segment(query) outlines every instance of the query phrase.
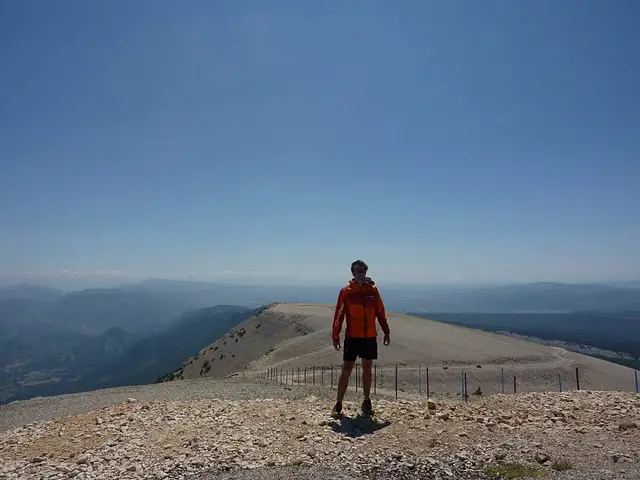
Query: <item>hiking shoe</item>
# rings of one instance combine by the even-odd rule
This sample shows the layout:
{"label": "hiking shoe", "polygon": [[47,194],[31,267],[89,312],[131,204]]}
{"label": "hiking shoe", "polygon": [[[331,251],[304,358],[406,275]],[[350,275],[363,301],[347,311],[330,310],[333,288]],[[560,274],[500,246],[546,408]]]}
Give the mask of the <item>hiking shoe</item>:
{"label": "hiking shoe", "polygon": [[371,415],[373,414],[371,399],[365,399],[362,404],[362,410],[364,414]]}
{"label": "hiking shoe", "polygon": [[334,417],[338,417],[342,415],[342,403],[340,402],[336,402],[335,406],[333,407],[332,414]]}

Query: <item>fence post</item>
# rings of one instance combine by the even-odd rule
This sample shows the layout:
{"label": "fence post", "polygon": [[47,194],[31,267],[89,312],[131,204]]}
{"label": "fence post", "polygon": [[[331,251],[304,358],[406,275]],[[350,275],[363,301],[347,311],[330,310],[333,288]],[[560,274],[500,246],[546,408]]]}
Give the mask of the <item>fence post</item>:
{"label": "fence post", "polygon": [[576,380],[577,390],[580,390],[580,386],[579,371],[577,366],[575,370],[576,372]]}
{"label": "fence post", "polygon": [[516,377],[514,374],[513,380],[514,394],[517,393],[516,378]]}
{"label": "fence post", "polygon": [[321,386],[324,387],[324,365],[322,365],[321,368]]}
{"label": "fence post", "polygon": [[561,375],[559,372],[557,375],[558,380],[559,390],[560,392],[564,391],[562,389],[562,380]]}
{"label": "fence post", "polygon": [[430,398],[430,391],[429,372],[429,367],[426,367],[426,387],[427,397]]}
{"label": "fence post", "polygon": [[307,368],[305,365],[304,370],[304,384],[306,387],[307,383]]}
{"label": "fence post", "polygon": [[315,371],[315,365],[313,365],[312,370],[313,368],[312,376],[313,374],[312,379],[312,385],[315,386],[315,376],[316,378]]}
{"label": "fence post", "polygon": [[374,395],[375,395],[377,391],[377,364],[375,364],[374,367],[374,387],[373,385]]}
{"label": "fence post", "polygon": [[502,394],[506,393],[505,392],[505,382],[504,371],[504,367],[501,367],[501,384]]}
{"label": "fence post", "polygon": [[634,371],[635,383],[635,391],[636,393],[640,393],[639,391],[639,387],[638,372],[637,370]]}
{"label": "fence post", "polygon": [[467,382],[467,375],[465,371],[464,376],[464,384],[465,398],[465,402],[468,402]]}
{"label": "fence post", "polygon": [[419,395],[422,395],[421,382],[421,364],[419,364],[418,375],[418,379]]}
{"label": "fence post", "polygon": [[461,398],[463,401],[465,397],[465,393],[464,376],[464,369],[465,368],[461,369]]}
{"label": "fence post", "polygon": [[330,369],[331,385],[331,389],[333,389],[334,379],[333,364],[331,364]]}
{"label": "fence post", "polygon": [[395,374],[394,378],[395,388],[395,394],[396,400],[398,397],[398,367],[396,363],[395,368]]}

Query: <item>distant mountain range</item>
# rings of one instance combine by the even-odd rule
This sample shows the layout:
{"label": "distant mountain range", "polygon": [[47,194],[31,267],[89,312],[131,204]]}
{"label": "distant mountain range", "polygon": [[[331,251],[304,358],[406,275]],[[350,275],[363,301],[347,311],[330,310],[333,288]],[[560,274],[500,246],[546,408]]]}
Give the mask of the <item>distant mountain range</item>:
{"label": "distant mountain range", "polygon": [[102,368],[96,369],[77,382],[85,389],[105,388],[128,384],[141,384],[150,383],[160,375],[181,362],[208,343],[216,340],[252,315],[254,311],[243,306],[217,306],[190,311],[182,315],[166,330],[139,341],[114,361]]}
{"label": "distant mountain range", "polygon": [[640,369],[640,311],[616,312],[589,312],[549,313],[418,313],[414,315],[433,320],[493,332],[507,332],[550,342],[564,342],[569,349],[608,359],[630,367]]}
{"label": "distant mountain range", "polygon": [[[186,281],[150,280],[111,288],[89,289],[66,293],[40,285],[23,284],[0,288],[0,402],[37,395],[47,395],[91,388],[150,382],[197,349],[213,342],[254,309],[276,302],[334,304],[341,285],[322,287],[304,285],[272,286],[226,284]],[[403,287],[379,285],[388,311],[424,314],[436,313],[446,321],[476,321],[479,317],[460,317],[445,319],[446,315],[464,314],[485,315],[477,327],[484,328],[491,318],[505,319],[498,314],[519,314],[593,312],[587,324],[579,317],[557,317],[558,325],[549,324],[549,316],[540,325],[549,334],[563,328],[574,333],[578,342],[587,332],[590,337],[613,340],[588,328],[594,322],[606,332],[612,332],[618,312],[640,312],[640,289],[630,286],[548,283],[536,283],[486,287],[460,286]],[[622,342],[640,337],[634,326],[625,320]],[[505,330],[521,321],[522,317],[515,317],[497,326]],[[516,333],[546,338],[544,332],[519,329]]]}
{"label": "distant mountain range", "polygon": [[[332,286],[289,285],[285,286],[263,285],[246,285],[154,279],[136,283],[124,284],[117,288],[101,289],[87,289],[65,294],[50,288],[24,284],[0,288],[0,300],[17,299],[50,302],[57,312],[49,311],[47,315],[72,323],[84,322],[88,328],[109,325],[112,318],[117,318],[121,327],[134,330],[138,327],[144,331],[150,326],[158,326],[189,309],[223,304],[244,306],[254,308],[274,302],[296,302],[335,303],[341,284]],[[379,284],[385,303],[391,310],[407,312],[466,312],[489,313],[600,311],[640,310],[640,281],[618,285],[604,284],[573,284],[548,282],[491,286],[400,286]],[[121,316],[135,311],[136,304],[140,314],[128,318]],[[95,308],[99,303],[104,313],[96,312]],[[141,317],[154,319],[149,325]],[[155,317],[154,308],[160,315]]]}
{"label": "distant mountain range", "polygon": [[[404,311],[437,312],[513,313],[534,312],[560,312],[593,311],[608,312],[640,310],[640,289],[592,284],[534,283],[532,284],[518,284],[501,286],[464,288],[437,292],[430,292],[417,298],[420,294],[415,292],[411,301],[402,302]],[[393,291],[391,298],[394,302],[400,300]]]}
{"label": "distant mountain range", "polygon": [[250,308],[234,306],[218,306],[189,311],[170,322],[165,329],[159,332],[149,331],[148,335],[133,335],[123,328],[115,326],[93,336],[65,324],[58,324],[39,320],[7,322],[0,310],[0,319],[5,319],[0,328],[0,403],[22,399],[125,385],[151,383],[169,368],[179,363],[202,345],[214,341],[235,325],[243,321],[253,312]]}

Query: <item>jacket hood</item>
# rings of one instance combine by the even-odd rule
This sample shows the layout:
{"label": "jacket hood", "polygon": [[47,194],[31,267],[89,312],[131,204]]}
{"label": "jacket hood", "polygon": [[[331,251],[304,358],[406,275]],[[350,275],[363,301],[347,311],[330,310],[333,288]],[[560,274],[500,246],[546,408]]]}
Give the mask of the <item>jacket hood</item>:
{"label": "jacket hood", "polygon": [[[375,282],[369,277],[366,277],[364,281],[363,285],[375,286]],[[355,279],[356,278],[352,278],[349,283],[350,283],[351,286],[358,286],[358,284]]]}

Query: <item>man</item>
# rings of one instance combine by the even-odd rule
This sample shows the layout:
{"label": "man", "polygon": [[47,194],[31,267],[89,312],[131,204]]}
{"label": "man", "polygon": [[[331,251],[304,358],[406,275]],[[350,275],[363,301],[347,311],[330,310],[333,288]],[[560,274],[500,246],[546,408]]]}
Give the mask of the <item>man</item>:
{"label": "man", "polygon": [[351,264],[352,278],[347,286],[343,287],[339,294],[334,315],[332,338],[335,350],[340,351],[340,334],[343,322],[346,319],[342,372],[338,384],[337,401],[333,410],[335,417],[342,414],[342,403],[349,381],[352,370],[358,357],[362,358],[362,373],[364,400],[362,404],[362,411],[366,414],[373,414],[370,396],[372,377],[372,364],[378,354],[376,317],[384,333],[384,338],[383,342],[385,346],[390,344],[390,332],[382,299],[377,287],[371,278],[367,277],[368,265],[359,259]]}

